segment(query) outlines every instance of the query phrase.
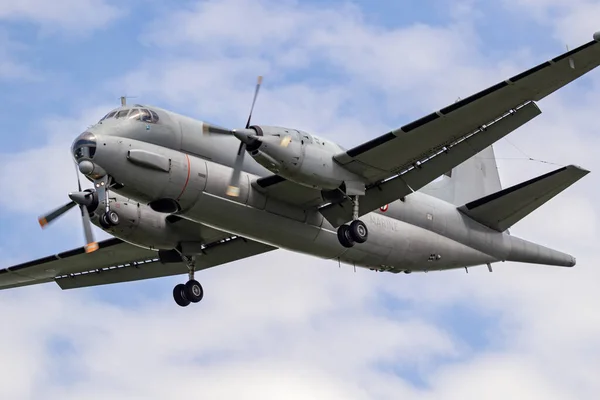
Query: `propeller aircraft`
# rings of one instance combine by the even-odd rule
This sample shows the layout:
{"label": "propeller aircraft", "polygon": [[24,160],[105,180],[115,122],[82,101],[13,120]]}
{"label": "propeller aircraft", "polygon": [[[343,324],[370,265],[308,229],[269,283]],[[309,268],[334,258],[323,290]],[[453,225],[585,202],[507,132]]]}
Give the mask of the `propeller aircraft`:
{"label": "propeller aircraft", "polygon": [[[506,261],[572,267],[576,262],[573,256],[510,235],[509,228],[590,172],[573,164],[507,188],[501,187],[492,144],[541,114],[537,102],[600,65],[600,32],[595,33],[590,42],[419,119],[348,150],[325,138],[293,128],[251,124],[252,114],[263,79],[259,77],[246,125],[238,129],[225,128],[156,107],[123,103],[74,139],[72,152],[77,170],[93,184],[93,188],[82,190],[78,175],[78,190],[68,195],[71,201],[38,219],[43,228],[74,207],[80,208],[86,243],[83,247],[0,269],[0,290],[54,281],[65,290],[188,273],[188,281],[177,285],[173,291],[174,300],[182,307],[202,300],[205,290],[195,278],[195,272],[281,248],[381,272],[402,273],[437,271],[486,265],[491,273],[493,263]],[[115,237],[95,242],[91,223]]]}

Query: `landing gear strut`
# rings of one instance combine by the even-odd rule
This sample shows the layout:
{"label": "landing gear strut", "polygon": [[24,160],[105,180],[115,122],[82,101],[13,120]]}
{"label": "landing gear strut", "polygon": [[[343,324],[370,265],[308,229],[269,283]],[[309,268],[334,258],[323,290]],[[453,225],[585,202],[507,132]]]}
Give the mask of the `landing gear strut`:
{"label": "landing gear strut", "polygon": [[195,267],[195,263],[196,261],[195,256],[189,256],[181,255],[182,259],[187,265],[189,271],[188,275],[189,279],[187,283],[176,285],[173,291],[173,296],[175,301],[179,306],[184,307],[188,306],[191,303],[197,303],[201,301],[204,295],[202,285],[194,279]]}
{"label": "landing gear strut", "polygon": [[106,175],[101,178],[95,181],[94,184],[99,200],[102,199],[104,203],[104,211],[99,217],[99,222],[102,227],[106,229],[116,226],[120,223],[120,219],[118,214],[114,211],[110,210],[109,195],[109,185],[111,180],[110,176]]}
{"label": "landing gear strut", "polygon": [[338,239],[342,245],[347,248],[353,247],[355,243],[365,243],[368,238],[368,230],[366,225],[358,219],[359,213],[359,196],[349,197],[353,203],[353,211],[352,222],[348,225],[341,225],[338,229],[337,233]]}

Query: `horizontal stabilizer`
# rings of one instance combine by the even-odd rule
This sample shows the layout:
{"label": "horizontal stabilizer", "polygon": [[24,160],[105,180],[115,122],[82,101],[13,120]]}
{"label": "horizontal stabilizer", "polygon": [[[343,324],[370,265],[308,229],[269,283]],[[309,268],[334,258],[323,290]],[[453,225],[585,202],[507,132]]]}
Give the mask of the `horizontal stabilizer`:
{"label": "horizontal stabilizer", "polygon": [[461,206],[459,210],[474,220],[497,231],[503,232],[555,196],[590,172],[576,166],[570,165],[522,183],[489,195]]}

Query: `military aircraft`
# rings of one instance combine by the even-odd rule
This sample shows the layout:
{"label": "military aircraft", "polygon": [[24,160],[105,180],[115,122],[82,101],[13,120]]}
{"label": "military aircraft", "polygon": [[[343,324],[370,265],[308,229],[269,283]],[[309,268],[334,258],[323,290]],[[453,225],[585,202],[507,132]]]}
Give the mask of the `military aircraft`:
{"label": "military aircraft", "polygon": [[[296,129],[250,124],[261,80],[257,85],[245,128],[227,129],[156,107],[122,104],[76,138],[71,148],[77,168],[94,186],[68,194],[72,201],[39,219],[42,228],[75,206],[81,210],[86,246],[0,270],[0,289],[55,281],[63,290],[188,273],[188,281],[173,288],[174,301],[182,307],[202,300],[205,290],[195,278],[195,272],[281,248],[377,271],[412,273],[479,266],[505,261],[572,267],[576,262],[573,256],[512,236],[507,229],[590,172],[572,164],[506,189],[501,187],[492,144],[541,114],[536,102],[600,65],[600,31],[592,41],[464,99],[348,150],[325,138]],[[115,236],[97,243],[92,234],[91,222]]]}

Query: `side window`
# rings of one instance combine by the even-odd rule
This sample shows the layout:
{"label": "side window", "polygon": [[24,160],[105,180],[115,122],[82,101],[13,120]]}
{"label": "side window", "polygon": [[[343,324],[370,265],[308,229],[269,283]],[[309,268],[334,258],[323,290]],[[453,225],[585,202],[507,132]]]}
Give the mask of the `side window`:
{"label": "side window", "polygon": [[152,122],[151,120],[151,116],[149,111],[145,109],[141,109],[143,110],[140,110],[140,120],[144,122]]}
{"label": "side window", "polygon": [[121,118],[126,117],[130,110],[128,109],[124,109],[126,110],[121,110],[116,114],[116,118]]}
{"label": "side window", "polygon": [[140,114],[141,114],[139,109],[132,109],[131,113],[129,115],[129,119],[140,119]]}
{"label": "side window", "polygon": [[151,122],[155,123],[158,122],[159,118],[156,112],[155,112],[151,110],[150,111],[150,112],[152,116]]}

